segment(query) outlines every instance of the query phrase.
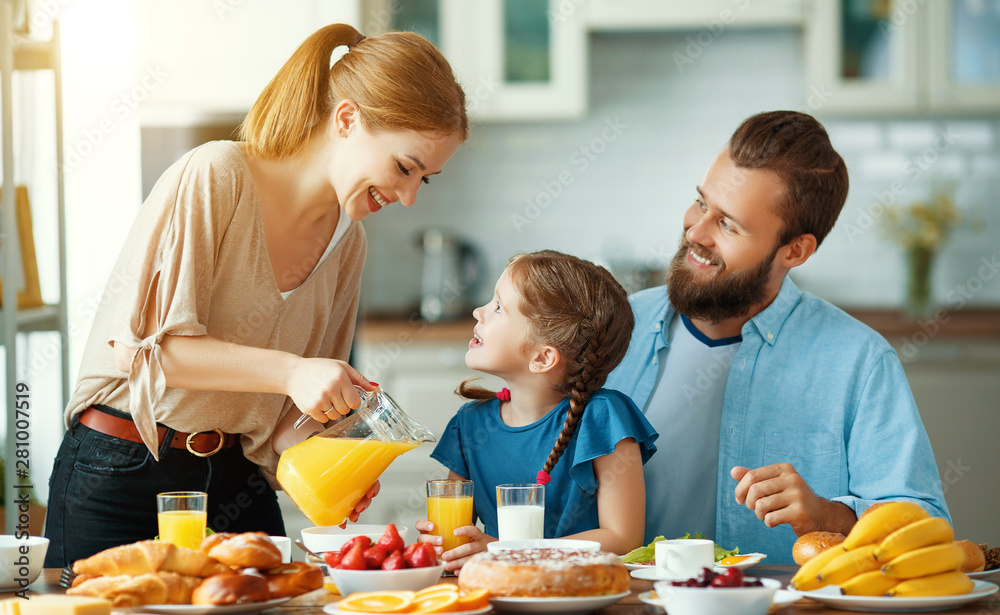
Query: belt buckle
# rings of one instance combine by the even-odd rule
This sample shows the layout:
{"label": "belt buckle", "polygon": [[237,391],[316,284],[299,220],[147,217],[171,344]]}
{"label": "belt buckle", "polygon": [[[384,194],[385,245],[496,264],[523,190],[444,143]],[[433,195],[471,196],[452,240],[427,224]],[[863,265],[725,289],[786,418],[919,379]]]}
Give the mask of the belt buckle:
{"label": "belt buckle", "polygon": [[[214,429],[212,430],[199,432],[188,434],[185,443],[187,450],[192,454],[199,457],[210,457],[217,453],[223,448],[225,441],[225,434],[219,429]],[[193,438],[199,434],[216,432],[219,439],[218,444],[215,449],[208,452],[201,452],[194,449],[192,445],[193,443]]]}

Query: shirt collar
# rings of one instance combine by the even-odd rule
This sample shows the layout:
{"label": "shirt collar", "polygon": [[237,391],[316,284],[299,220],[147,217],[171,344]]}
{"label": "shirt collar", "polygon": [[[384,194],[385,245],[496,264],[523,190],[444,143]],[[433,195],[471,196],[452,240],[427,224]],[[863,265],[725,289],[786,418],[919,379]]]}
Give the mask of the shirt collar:
{"label": "shirt collar", "polygon": [[[802,293],[786,274],[778,294],[769,306],[749,320],[742,328],[742,334],[744,338],[753,333],[757,333],[767,344],[774,345],[783,326],[800,300]],[[664,316],[655,331],[657,349],[668,347],[668,332],[669,326],[677,312],[667,299]]]}

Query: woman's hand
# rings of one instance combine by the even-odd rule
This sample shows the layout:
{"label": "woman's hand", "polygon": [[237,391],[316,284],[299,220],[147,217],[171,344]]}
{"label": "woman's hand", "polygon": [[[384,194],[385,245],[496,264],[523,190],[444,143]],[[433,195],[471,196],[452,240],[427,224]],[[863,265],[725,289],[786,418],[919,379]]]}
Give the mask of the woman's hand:
{"label": "woman's hand", "polygon": [[366,390],[373,390],[371,383],[345,361],[321,358],[300,359],[293,370],[288,385],[287,394],[301,411],[319,422],[325,422],[340,415],[347,415],[352,409],[360,406],[361,401],[354,384]]}
{"label": "woman's hand", "polygon": [[467,560],[475,554],[486,550],[487,543],[496,541],[498,539],[485,534],[477,527],[472,525],[456,528],[454,532],[456,536],[471,538],[471,542],[445,552],[442,546],[444,541],[443,537],[427,534],[434,530],[434,524],[424,519],[416,522],[415,526],[421,535],[416,539],[420,542],[429,542],[435,546],[435,551],[441,556],[446,571],[455,571],[461,568]]}
{"label": "woman's hand", "polygon": [[[352,522],[357,522],[361,513],[369,507],[374,497],[376,497],[380,490],[380,482],[376,481],[361,500],[357,504],[354,509],[349,515],[349,520]],[[338,526],[346,529],[347,520]]]}

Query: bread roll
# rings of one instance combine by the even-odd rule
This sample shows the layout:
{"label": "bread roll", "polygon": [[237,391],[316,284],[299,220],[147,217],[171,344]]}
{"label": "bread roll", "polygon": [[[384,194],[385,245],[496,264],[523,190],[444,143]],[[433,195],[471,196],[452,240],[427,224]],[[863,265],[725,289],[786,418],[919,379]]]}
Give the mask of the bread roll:
{"label": "bread roll", "polygon": [[962,572],[977,572],[985,570],[985,556],[982,550],[978,545],[974,544],[967,540],[954,541],[958,545],[966,552],[966,560],[961,569]]}
{"label": "bread roll", "polygon": [[303,562],[291,562],[266,571],[264,576],[267,580],[269,592],[271,599],[297,596],[323,587],[323,572],[319,567]]}
{"label": "bread roll", "polygon": [[127,575],[101,576],[90,579],[67,590],[67,595],[77,595],[98,597],[110,601],[115,609],[158,604],[190,604],[193,590],[201,584],[202,578],[187,576],[171,572],[159,572],[131,576]]}
{"label": "bread roll", "polygon": [[176,546],[168,542],[146,540],[104,550],[88,558],[74,562],[72,571],[76,574],[86,574],[95,576],[118,575],[136,576],[148,573],[163,572],[174,572],[187,576],[207,577],[228,570],[225,566],[199,551]]}
{"label": "bread roll", "polygon": [[846,537],[841,533],[816,531],[805,534],[798,538],[793,546],[793,559],[800,566],[816,555],[831,547],[835,546],[843,542]]}
{"label": "bread roll", "polygon": [[240,572],[231,571],[209,577],[202,582],[194,591],[191,598],[191,604],[200,605],[230,605],[266,601],[270,599],[267,580],[261,575],[252,571],[246,571]]}
{"label": "bread roll", "polygon": [[264,532],[249,532],[239,534],[227,533],[217,533],[206,538],[200,548],[202,552],[224,564],[233,568],[250,568],[269,569],[281,564],[281,552]]}

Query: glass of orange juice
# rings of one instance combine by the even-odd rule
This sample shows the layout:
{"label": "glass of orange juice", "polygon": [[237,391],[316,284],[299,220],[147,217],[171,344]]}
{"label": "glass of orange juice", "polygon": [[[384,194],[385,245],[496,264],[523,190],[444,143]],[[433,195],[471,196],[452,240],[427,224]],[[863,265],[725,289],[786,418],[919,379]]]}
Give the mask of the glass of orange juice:
{"label": "glass of orange juice", "polygon": [[447,551],[472,541],[470,537],[455,536],[454,531],[457,527],[473,525],[473,498],[474,482],[469,480],[430,480],[426,482],[427,496],[427,510],[428,520],[435,525],[431,535],[444,537],[443,549]]}
{"label": "glass of orange juice", "polygon": [[177,546],[198,550],[205,536],[207,518],[207,496],[206,492],[184,491],[159,493],[157,497],[159,540],[169,542]]}

